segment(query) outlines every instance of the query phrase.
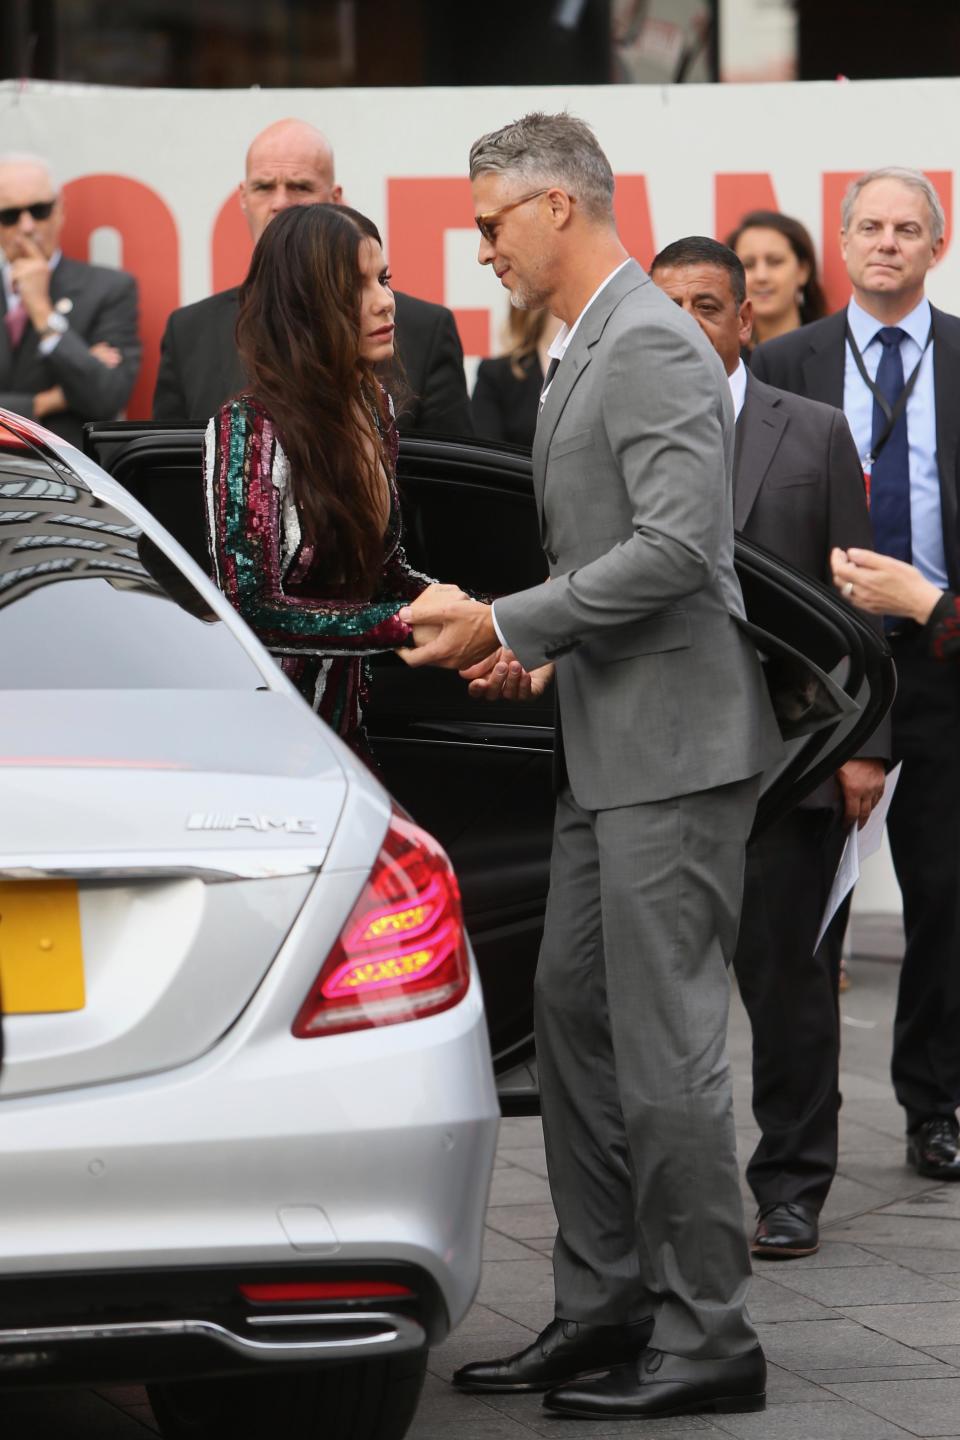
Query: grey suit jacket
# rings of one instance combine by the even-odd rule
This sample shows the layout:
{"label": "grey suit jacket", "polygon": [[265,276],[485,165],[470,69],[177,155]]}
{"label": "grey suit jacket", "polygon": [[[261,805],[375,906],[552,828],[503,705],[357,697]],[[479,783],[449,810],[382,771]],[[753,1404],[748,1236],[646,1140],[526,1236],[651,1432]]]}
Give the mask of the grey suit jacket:
{"label": "grey suit jacket", "polygon": [[496,600],[497,619],[506,638],[527,668],[557,659],[558,699],[567,771],[575,800],[589,810],[653,801],[727,784],[756,774],[775,761],[782,748],[755,651],[736,624],[744,609],[733,565],[732,485],[733,404],[722,365],[698,326],[651,283],[641,267],[632,261],[616,275],[586,313],[556,373],[542,412],[533,449],[534,486],[552,582]]}
{"label": "grey suit jacket", "polygon": [[[80,446],[84,421],[115,419],[126,404],[140,368],[142,348],[138,333],[138,305],[136,281],[126,272],[88,264],[62,256],[51,277],[50,290],[52,302],[70,300],[69,328],[48,356],[40,354],[38,333],[29,324],[17,349],[12,351],[6,326],[0,323],[0,406],[30,418],[33,413],[33,396],[58,384],[64,390],[69,409],[42,419],[47,429]],[[90,346],[102,341],[117,347],[124,359],[112,370],[90,354]],[[3,290],[0,286],[0,313],[6,314]]]}
{"label": "grey suit jacket", "polygon": [[[748,371],[745,401],[737,423],[734,468],[734,526],[739,532],[833,589],[829,558],[832,547],[874,548],[860,460],[846,418],[840,409],[765,384]],[[858,752],[859,756],[888,760],[892,751],[889,714]],[[804,802],[807,806],[830,804],[834,794],[832,781]],[[869,620],[882,635],[882,622]]]}

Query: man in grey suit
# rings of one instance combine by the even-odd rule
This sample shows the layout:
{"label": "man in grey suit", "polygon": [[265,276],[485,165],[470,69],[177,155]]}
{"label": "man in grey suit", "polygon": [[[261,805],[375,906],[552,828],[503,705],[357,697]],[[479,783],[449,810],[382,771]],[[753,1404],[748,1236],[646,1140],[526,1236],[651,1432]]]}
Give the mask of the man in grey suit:
{"label": "man in grey suit", "polygon": [[29,155],[0,155],[0,238],[3,320],[0,330],[0,407],[34,419],[79,447],[84,421],[115,418],[126,404],[140,368],[141,346],[137,329],[137,290],[133,277],[121,271],[84,263],[62,256],[59,243],[64,217],[63,201],[45,160]]}
{"label": "man in grey suit", "polygon": [[[891,739],[886,718],[855,759],[758,838],[748,849],[744,906],[734,966],[753,1032],[753,1109],[762,1136],[747,1166],[747,1177],[759,1206],[752,1251],[759,1258],[790,1259],[813,1253],[819,1246],[818,1217],[837,1170],[840,1036],[837,973],[829,946],[816,944],[826,901],[849,826],[864,822],[882,793]],[[666,247],[652,262],[651,278],[701,326],[725,366],[737,414],[733,506],[735,528],[825,584],[830,582],[829,554],[833,546],[873,548],[861,463],[843,411],[763,384],[745,369],[740,350],[751,334],[753,318],[742,263],[731,249],[708,237],[689,236]]]}
{"label": "man in grey suit", "polygon": [[613,174],[589,127],[569,115],[533,115],[475,142],[470,161],[480,252],[520,308],[545,306],[565,322],[554,343],[533,454],[534,482],[550,581],[487,606],[468,599],[406,607],[418,647],[403,653],[408,662],[463,667],[478,693],[507,689],[522,663],[526,690],[541,688],[555,663],[562,751],[550,891],[536,985],[535,1018],[550,1185],[560,1224],[554,1256],[556,1319],[518,1355],[463,1367],[453,1383],[472,1390],[544,1390],[549,1411],[595,1418],[761,1409],[766,1365],[744,1307],[750,1271],[739,1196],[726,1042],[729,962],[736,939],[746,844],[763,769],[780,756],[780,743],[755,652],[737,625],[744,611],[734,570],[731,485],[734,417],[723,367],[697,325],[667,300],[626,252],[613,224]]}

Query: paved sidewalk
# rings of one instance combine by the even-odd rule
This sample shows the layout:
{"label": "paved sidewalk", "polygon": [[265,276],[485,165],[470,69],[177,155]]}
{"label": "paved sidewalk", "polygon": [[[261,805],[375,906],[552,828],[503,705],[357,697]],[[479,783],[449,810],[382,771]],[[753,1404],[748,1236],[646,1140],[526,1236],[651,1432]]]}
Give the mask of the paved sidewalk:
{"label": "paved sidewalk", "polygon": [[[472,1312],[448,1342],[433,1353],[421,1407],[409,1440],[528,1440],[532,1437],[616,1436],[660,1440],[683,1436],[748,1440],[891,1440],[908,1435],[960,1440],[960,1185],[939,1187],[905,1167],[902,1116],[889,1090],[888,1061],[897,969],[897,942],[887,923],[875,927],[859,920],[855,937],[861,955],[851,966],[852,987],[844,998],[841,1165],[824,1217],[822,1252],[807,1260],[759,1264],[750,1307],[770,1363],[769,1408],[761,1414],[639,1422],[602,1423],[545,1418],[538,1397],[464,1396],[450,1390],[448,1377],[461,1362],[519,1349],[552,1317],[551,1247],[554,1222],[546,1180],[539,1120],[504,1121],[490,1202],[483,1282]],[[141,1389],[27,1398],[4,1423],[4,1440],[145,1440],[156,1433]],[[748,1155],[756,1137],[749,1106],[749,1033],[740,1004],[735,999],[730,1038],[742,1159]]]}

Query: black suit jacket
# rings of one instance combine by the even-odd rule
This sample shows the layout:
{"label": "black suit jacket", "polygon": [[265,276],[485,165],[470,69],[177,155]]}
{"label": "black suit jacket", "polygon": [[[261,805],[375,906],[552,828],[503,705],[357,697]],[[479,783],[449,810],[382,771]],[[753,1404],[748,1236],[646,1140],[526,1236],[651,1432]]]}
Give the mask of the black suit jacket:
{"label": "black suit jacket", "polygon": [[[833,315],[761,345],[753,353],[750,374],[783,389],[842,408],[844,391],[846,309]],[[960,531],[957,526],[960,506],[960,318],[932,307],[934,330],[933,353],[937,450],[946,564],[951,590],[960,589]]]}
{"label": "black suit jacket", "polygon": [[[152,413],[156,420],[207,420],[246,384],[235,345],[238,288],[234,287],[172,312],[165,327]],[[397,345],[411,397],[397,415],[402,429],[466,435],[473,434],[463,366],[463,352],[452,313],[447,308],[396,292]],[[391,374],[383,373],[384,383],[391,389]]]}
{"label": "black suit jacket", "polygon": [[[849,426],[841,410],[765,384],[748,371],[745,401],[737,422],[734,467],[734,525],[737,530],[825,584],[832,585],[829,555],[833,546],[874,548],[866,500],[862,469]],[[886,718],[858,753],[864,757],[890,759],[890,726]],[[823,803],[823,794],[815,792],[818,803]]]}
{"label": "black suit jacket", "polygon": [[509,355],[480,361],[471,402],[474,430],[478,436],[532,447],[538,417],[540,393],[544,376],[536,355],[527,357],[523,367],[523,379],[516,378]]}
{"label": "black suit jacket", "polygon": [[[60,308],[70,326],[49,355],[40,354],[38,334],[29,323],[19,344],[13,351],[5,324],[0,324],[0,407],[28,417],[33,415],[33,396],[58,385],[64,389],[68,410],[44,417],[41,424],[79,447],[82,442],[82,426],[85,421],[115,419],[125,406],[139,371],[142,349],[138,333],[138,299],[135,279],[126,272],[88,264],[62,256],[50,278],[51,302],[69,302],[69,309]],[[120,349],[123,359],[118,367],[110,369],[90,354],[90,346],[104,341]],[[0,316],[6,312],[4,293],[0,285]]]}

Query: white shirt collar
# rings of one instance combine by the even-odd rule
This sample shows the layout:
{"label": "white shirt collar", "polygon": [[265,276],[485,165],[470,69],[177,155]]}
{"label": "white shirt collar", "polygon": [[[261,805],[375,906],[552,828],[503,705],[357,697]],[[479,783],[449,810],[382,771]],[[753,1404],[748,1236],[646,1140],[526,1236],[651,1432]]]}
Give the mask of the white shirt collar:
{"label": "white shirt collar", "polygon": [[549,347],[547,353],[551,358],[562,359],[586,313],[609,283],[629,262],[629,258],[624,261],[608,274],[585,304],[572,327],[563,324]]}
{"label": "white shirt collar", "polygon": [[[883,323],[863,309],[852,297],[848,306],[848,321],[852,335],[860,351],[864,352],[876,337],[880,329],[885,328]],[[910,313],[897,322],[898,326],[915,341],[919,349],[923,349],[930,329],[931,319],[931,306],[925,295]]]}
{"label": "white shirt collar", "polygon": [[[4,257],[0,269],[7,312],[21,304],[20,298],[13,289],[10,277],[10,262]],[[54,253],[49,262],[49,268],[52,275],[62,256],[62,251],[58,249]]]}
{"label": "white shirt collar", "polygon": [[747,370],[741,357],[735,371],[728,376],[728,380],[735,410],[735,418],[739,419],[745,400],[747,380]]}

